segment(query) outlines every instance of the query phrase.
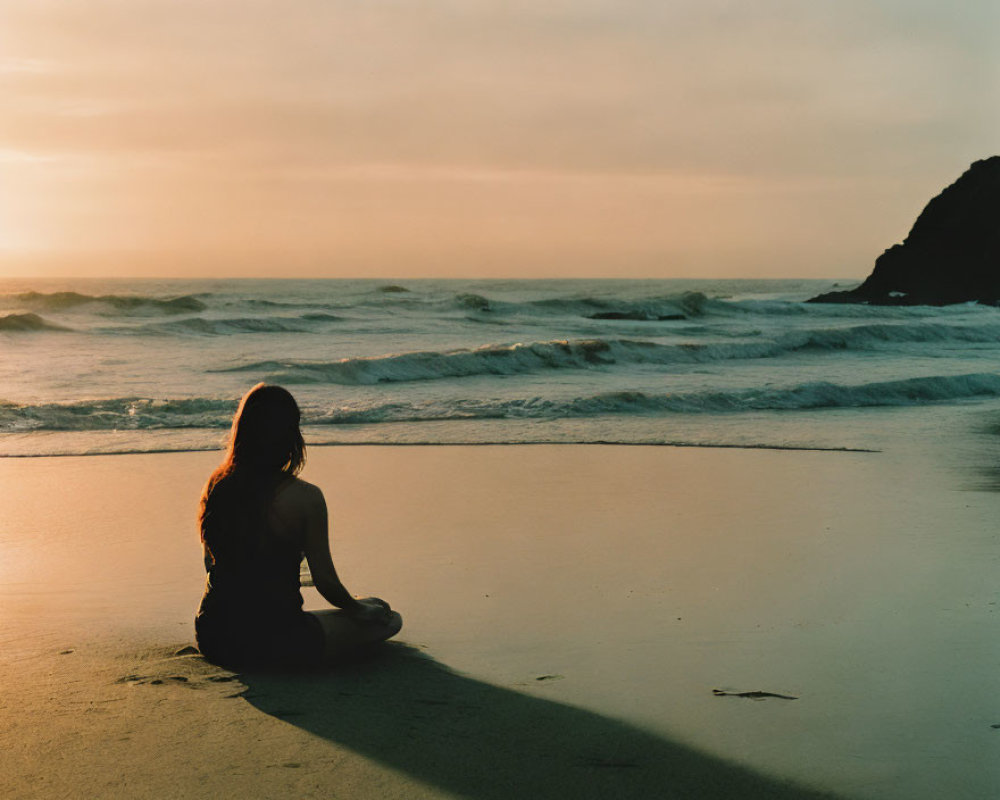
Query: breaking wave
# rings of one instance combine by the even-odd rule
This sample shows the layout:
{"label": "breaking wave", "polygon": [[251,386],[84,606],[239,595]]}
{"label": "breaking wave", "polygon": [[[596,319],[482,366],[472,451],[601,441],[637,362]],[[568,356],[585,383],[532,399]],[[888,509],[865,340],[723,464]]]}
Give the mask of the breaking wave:
{"label": "breaking wave", "polygon": [[849,327],[790,332],[773,339],[748,337],[738,341],[668,343],[621,339],[560,340],[489,345],[473,349],[410,352],[369,357],[346,358],[331,362],[266,360],[224,369],[219,372],[247,372],[266,375],[269,381],[292,384],[317,384],[366,385],[496,375],[514,375],[557,369],[585,369],[634,364],[678,365],[740,359],[773,358],[803,350],[822,351],[869,350],[898,345],[953,342],[957,344],[1000,343],[1000,324],[974,327],[939,324],[874,324]]}
{"label": "breaking wave", "polygon": [[[789,412],[820,409],[917,406],[1000,396],[1000,375],[991,372],[844,385],[827,382],[810,382],[792,386],[655,394],[632,391],[616,391],[562,400],[547,398],[485,399],[452,399],[422,403],[396,402],[303,409],[303,425],[330,425],[496,419],[550,419],[591,417],[605,415],[643,415],[721,413],[756,411]],[[150,430],[188,428],[227,428],[237,405],[235,400],[206,399],[156,400],[131,397],[69,403],[22,405],[0,402],[0,433],[15,433],[33,431]]]}
{"label": "breaking wave", "polygon": [[356,385],[427,380],[485,375],[514,375],[546,369],[575,368],[612,364],[620,360],[639,361],[644,350],[651,354],[662,346],[646,342],[608,341],[597,340],[539,342],[526,344],[490,345],[475,349],[461,349],[449,351],[423,351],[372,357],[348,358],[332,362],[264,361],[221,370],[225,372],[266,373],[269,381],[292,384],[321,383]]}
{"label": "breaking wave", "polygon": [[0,432],[13,433],[42,430],[52,431],[137,430],[150,430],[170,428],[224,428],[230,425],[237,402],[232,400],[204,399],[157,400],[133,397],[64,403],[20,404],[0,402]]}
{"label": "breaking wave", "polygon": [[955,376],[928,377],[854,385],[842,385],[826,382],[812,382],[790,387],[662,394],[624,391],[604,393],[562,401],[540,398],[505,400],[472,400],[422,404],[388,403],[361,409],[334,410],[319,419],[311,420],[314,424],[362,424],[469,419],[551,419],[622,414],[626,415],[685,414],[760,411],[786,411],[847,408],[911,406],[987,397],[1000,397],[1000,375],[987,373]]}

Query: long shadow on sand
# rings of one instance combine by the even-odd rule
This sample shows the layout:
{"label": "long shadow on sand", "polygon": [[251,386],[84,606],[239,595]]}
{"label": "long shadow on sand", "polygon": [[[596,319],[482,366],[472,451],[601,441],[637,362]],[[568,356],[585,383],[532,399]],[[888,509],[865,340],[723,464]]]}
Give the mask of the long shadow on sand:
{"label": "long shadow on sand", "polygon": [[260,710],[444,791],[476,800],[611,798],[697,798],[701,800],[764,798],[771,800],[830,800],[833,796],[781,783],[611,718],[462,676],[407,645],[393,643],[384,648],[379,658],[324,672],[291,675],[243,673],[246,700]]}

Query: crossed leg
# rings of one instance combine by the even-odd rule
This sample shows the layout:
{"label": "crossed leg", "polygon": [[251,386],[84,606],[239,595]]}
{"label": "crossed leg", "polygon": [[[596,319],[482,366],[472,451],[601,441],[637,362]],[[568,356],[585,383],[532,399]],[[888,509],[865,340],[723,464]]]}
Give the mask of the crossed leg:
{"label": "crossed leg", "polygon": [[323,630],[325,643],[324,650],[324,661],[334,662],[360,654],[371,646],[384,641],[398,633],[402,626],[402,618],[398,612],[391,612],[388,620],[384,622],[359,622],[340,610],[329,609],[308,612],[317,618]]}

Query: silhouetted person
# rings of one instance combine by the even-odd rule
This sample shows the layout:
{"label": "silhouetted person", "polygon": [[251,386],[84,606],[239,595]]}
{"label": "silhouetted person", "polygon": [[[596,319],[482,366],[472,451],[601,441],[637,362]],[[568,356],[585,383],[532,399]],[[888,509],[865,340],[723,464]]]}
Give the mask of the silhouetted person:
{"label": "silhouetted person", "polygon": [[[197,645],[208,660],[231,667],[289,667],[312,666],[349,656],[368,645],[388,639],[401,629],[402,618],[379,598],[355,599],[340,582],[330,555],[326,504],[321,489],[296,477],[306,461],[298,405],[290,393],[280,387],[258,384],[243,397],[233,421],[227,455],[210,477],[201,495],[200,526],[207,576],[206,588],[195,622]],[[304,555],[316,588],[325,599],[340,610],[303,612],[299,573]]]}

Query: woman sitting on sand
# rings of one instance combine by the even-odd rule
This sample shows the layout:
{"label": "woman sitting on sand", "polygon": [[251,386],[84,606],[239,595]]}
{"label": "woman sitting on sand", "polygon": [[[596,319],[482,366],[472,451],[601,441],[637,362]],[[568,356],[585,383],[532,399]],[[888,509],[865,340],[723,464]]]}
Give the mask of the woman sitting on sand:
{"label": "woman sitting on sand", "polygon": [[[200,530],[208,579],[195,624],[197,645],[207,660],[233,667],[261,666],[292,667],[316,665],[348,656],[367,645],[388,639],[401,629],[402,618],[379,598],[352,598],[339,579],[330,555],[326,503],[320,489],[296,477],[305,462],[305,447],[299,427],[300,411],[292,395],[282,387],[258,384],[243,397],[233,421],[227,456],[210,477],[201,496]],[[303,554],[318,592],[338,610],[303,612],[299,574]]]}

